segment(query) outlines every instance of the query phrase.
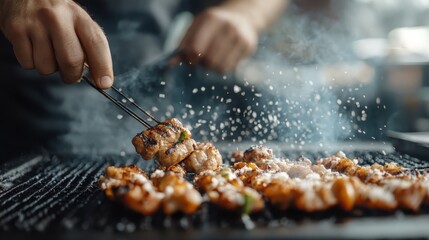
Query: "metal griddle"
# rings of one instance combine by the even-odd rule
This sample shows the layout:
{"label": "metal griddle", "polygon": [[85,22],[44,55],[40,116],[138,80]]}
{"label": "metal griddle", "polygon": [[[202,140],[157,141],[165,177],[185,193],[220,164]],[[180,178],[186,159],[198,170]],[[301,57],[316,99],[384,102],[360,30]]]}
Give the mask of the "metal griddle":
{"label": "metal griddle", "polygon": [[[112,154],[97,154],[93,153],[52,155],[46,152],[38,152],[0,166],[0,239],[79,239],[83,238],[102,239],[135,239],[176,238],[191,239],[195,238],[230,239],[310,238],[324,239],[389,238],[403,239],[408,238],[429,238],[429,209],[424,209],[419,215],[400,211],[391,213],[359,209],[351,213],[345,213],[335,209],[329,212],[309,214],[293,211],[280,212],[268,207],[264,212],[250,216],[257,228],[247,231],[239,214],[228,212],[210,204],[204,204],[196,214],[189,216],[178,214],[168,217],[160,213],[150,217],[142,216],[106,199],[97,186],[97,180],[107,166],[116,165],[137,164],[148,172],[155,167],[153,162],[142,161],[136,154],[127,154],[123,156]],[[383,163],[393,161],[400,163],[405,167],[429,167],[429,161],[394,152],[390,145],[358,144],[353,148],[345,145],[336,149],[345,149],[348,156],[359,156],[362,164]],[[335,151],[325,147],[305,149],[285,149],[274,143],[273,148],[291,159],[303,155],[313,159],[331,154]],[[237,148],[244,150],[241,145],[221,146],[225,153]],[[241,144],[248,147],[252,144]]]}
{"label": "metal griddle", "polygon": [[388,135],[390,138],[392,143],[397,150],[415,156],[425,159],[429,159],[429,132],[413,132],[405,133],[401,132],[389,131]]}

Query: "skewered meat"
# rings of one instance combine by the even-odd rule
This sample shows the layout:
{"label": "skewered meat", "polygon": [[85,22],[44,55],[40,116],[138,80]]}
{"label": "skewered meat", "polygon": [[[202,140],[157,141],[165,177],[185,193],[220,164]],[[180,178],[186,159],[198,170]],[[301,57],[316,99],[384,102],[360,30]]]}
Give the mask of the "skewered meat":
{"label": "skewered meat", "polygon": [[194,150],[183,162],[186,169],[188,171],[199,173],[206,170],[215,170],[222,165],[222,157],[218,149],[210,143],[197,143]]}
{"label": "skewered meat", "polygon": [[196,142],[191,139],[191,133],[182,124],[179,120],[172,118],[144,131],[133,138],[132,142],[136,150],[145,160],[149,160],[155,157],[162,165],[171,166],[178,163],[188,156],[194,149],[193,146]]}

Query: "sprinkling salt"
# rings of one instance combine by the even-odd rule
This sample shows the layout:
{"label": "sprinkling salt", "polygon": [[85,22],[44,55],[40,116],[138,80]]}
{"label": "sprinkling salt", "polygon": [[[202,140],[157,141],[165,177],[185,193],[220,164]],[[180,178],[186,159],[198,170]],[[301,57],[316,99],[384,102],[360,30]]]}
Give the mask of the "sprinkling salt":
{"label": "sprinkling salt", "polygon": [[241,89],[239,86],[235,85],[234,85],[233,89],[234,93],[238,93],[242,90]]}

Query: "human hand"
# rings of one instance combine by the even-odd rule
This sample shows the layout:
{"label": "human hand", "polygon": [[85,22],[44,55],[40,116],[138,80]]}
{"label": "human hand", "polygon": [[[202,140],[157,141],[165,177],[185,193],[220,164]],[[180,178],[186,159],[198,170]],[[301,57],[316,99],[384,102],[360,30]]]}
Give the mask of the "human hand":
{"label": "human hand", "polygon": [[78,82],[81,78],[84,62],[88,63],[91,71],[91,75],[98,87],[103,88],[109,88],[113,82],[113,71],[110,51],[107,39],[102,30],[80,6],[71,0],[0,0],[0,29],[12,44],[17,59],[21,66],[27,69],[36,69],[41,75],[48,75],[59,71],[64,82],[69,83]]}
{"label": "human hand", "polygon": [[258,31],[246,17],[238,11],[220,6],[211,8],[197,16],[186,33],[179,47],[185,49],[183,56],[186,61],[192,65],[200,64],[205,67],[213,69],[219,72],[227,72],[233,70],[241,60],[253,53],[256,49],[258,38]]}

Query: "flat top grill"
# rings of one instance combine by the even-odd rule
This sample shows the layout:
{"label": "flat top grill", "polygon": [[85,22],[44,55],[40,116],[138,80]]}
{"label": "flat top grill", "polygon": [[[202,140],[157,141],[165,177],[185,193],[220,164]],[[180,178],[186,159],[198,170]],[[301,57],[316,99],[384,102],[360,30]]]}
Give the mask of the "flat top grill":
{"label": "flat top grill", "polygon": [[[111,239],[112,234],[126,233],[130,236],[146,236],[159,237],[169,233],[176,238],[180,236],[188,238],[205,236],[214,238],[221,236],[262,238],[284,236],[329,238],[362,237],[387,237],[400,237],[397,232],[412,237],[429,236],[429,210],[425,209],[417,215],[401,211],[390,213],[358,209],[350,213],[346,213],[336,210],[328,212],[310,214],[293,211],[279,212],[268,207],[263,212],[250,216],[257,228],[247,231],[239,213],[231,213],[205,202],[198,212],[190,216],[179,214],[167,217],[160,213],[150,217],[142,216],[108,200],[97,186],[97,180],[107,166],[136,164],[149,172],[156,167],[152,161],[144,161],[135,154],[124,155],[68,154],[52,156],[46,153],[24,157],[14,162],[5,163],[0,169],[0,234],[8,234],[12,236],[27,236],[36,232],[45,233],[56,233],[56,237],[73,234],[77,237],[87,234],[95,234],[95,238]],[[396,162],[407,168],[429,167],[429,162],[397,153],[351,151],[345,153],[350,157],[359,156],[361,164]],[[332,154],[332,152],[316,151],[295,151],[282,152],[291,159],[304,155],[312,160]],[[373,231],[366,231],[368,226]],[[181,234],[172,234],[177,231]],[[374,230],[374,222],[377,226]]]}

